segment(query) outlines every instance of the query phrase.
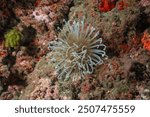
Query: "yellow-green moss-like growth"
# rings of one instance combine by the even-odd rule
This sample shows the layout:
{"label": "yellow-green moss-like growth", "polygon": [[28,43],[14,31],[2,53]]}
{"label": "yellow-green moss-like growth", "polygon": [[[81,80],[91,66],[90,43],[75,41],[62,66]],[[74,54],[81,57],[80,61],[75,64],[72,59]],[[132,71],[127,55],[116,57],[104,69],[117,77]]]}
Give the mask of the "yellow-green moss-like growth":
{"label": "yellow-green moss-like growth", "polygon": [[15,48],[15,47],[19,46],[21,40],[23,36],[21,32],[15,29],[13,29],[9,31],[4,35],[5,39],[5,47],[11,47]]}

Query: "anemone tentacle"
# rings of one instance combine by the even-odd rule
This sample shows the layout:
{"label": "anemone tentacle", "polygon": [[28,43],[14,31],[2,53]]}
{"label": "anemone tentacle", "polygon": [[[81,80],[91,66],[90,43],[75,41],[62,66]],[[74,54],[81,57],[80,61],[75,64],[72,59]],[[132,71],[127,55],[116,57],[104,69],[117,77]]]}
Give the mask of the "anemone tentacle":
{"label": "anemone tentacle", "polygon": [[55,68],[58,75],[58,78],[63,79],[67,79],[72,78],[74,79],[80,77],[80,78],[85,77],[83,76],[87,74],[91,74],[94,72],[94,68],[95,66],[103,64],[103,61],[105,57],[107,57],[105,50],[106,50],[106,44],[105,46],[102,42],[102,38],[99,37],[99,31],[95,31],[97,30],[90,24],[87,25],[86,21],[85,23],[85,18],[84,18],[80,21],[74,21],[71,23],[70,21],[66,22],[65,20],[65,24],[66,23],[63,29],[62,28],[60,34],[57,38],[57,40],[50,42],[49,47],[49,48],[51,51],[52,55],[50,61],[50,63],[55,62]]}

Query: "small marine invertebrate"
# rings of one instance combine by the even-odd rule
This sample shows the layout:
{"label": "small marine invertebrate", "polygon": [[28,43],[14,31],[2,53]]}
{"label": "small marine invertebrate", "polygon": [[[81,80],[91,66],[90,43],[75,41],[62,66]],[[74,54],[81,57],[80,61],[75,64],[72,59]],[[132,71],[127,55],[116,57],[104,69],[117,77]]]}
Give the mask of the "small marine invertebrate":
{"label": "small marine invertebrate", "polygon": [[79,21],[67,22],[63,29],[62,29],[60,34],[57,39],[57,40],[50,42],[49,47],[52,50],[51,55],[52,59],[51,57],[50,63],[55,63],[55,68],[58,75],[58,78],[64,79],[68,79],[71,77],[74,79],[78,78],[82,78],[85,74],[89,74],[93,73],[94,69],[94,66],[99,65],[103,63],[103,59],[107,57],[105,51],[106,47],[103,43],[102,45],[102,38],[99,37],[99,32],[90,24],[85,23],[85,18],[82,19],[84,20]]}
{"label": "small marine invertebrate", "polygon": [[12,29],[9,31],[4,35],[5,39],[5,47],[13,47],[13,48],[18,46],[19,45],[21,40],[23,36],[21,32],[15,29]]}

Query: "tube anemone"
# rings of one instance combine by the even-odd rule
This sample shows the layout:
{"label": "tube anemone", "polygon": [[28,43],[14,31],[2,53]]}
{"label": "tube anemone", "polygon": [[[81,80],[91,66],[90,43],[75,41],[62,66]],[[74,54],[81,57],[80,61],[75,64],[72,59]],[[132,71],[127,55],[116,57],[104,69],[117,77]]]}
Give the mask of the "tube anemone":
{"label": "tube anemone", "polygon": [[49,47],[49,48],[51,51],[52,57],[51,55],[50,63],[55,63],[55,68],[58,75],[58,78],[62,79],[66,79],[73,78],[73,79],[80,78],[87,74],[91,74],[94,72],[94,68],[95,66],[103,64],[103,59],[107,57],[105,50],[106,50],[106,46],[102,43],[102,38],[99,37],[99,33],[94,27],[89,24],[85,23],[85,18],[84,18],[80,21],[66,22],[66,23],[60,34],[55,41],[50,42]]}

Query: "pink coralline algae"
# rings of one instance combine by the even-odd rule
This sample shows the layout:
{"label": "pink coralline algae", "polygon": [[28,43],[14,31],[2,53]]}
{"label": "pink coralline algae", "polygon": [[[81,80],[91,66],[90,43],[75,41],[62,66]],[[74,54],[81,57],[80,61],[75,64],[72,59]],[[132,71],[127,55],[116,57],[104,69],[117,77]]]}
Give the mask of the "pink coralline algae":
{"label": "pink coralline algae", "polygon": [[59,1],[60,0],[36,0],[35,5],[34,3],[35,7],[44,6],[50,5],[55,3]]}
{"label": "pink coralline algae", "polygon": [[141,0],[140,4],[144,7],[149,6],[150,6],[150,0]]}
{"label": "pink coralline algae", "polygon": [[31,26],[30,25],[37,30],[38,33],[41,33],[42,27],[45,25],[49,30],[52,29],[53,26],[57,18],[57,16],[53,8],[52,9],[53,5],[50,6],[47,6],[37,7],[33,10],[34,9],[28,10],[26,10],[26,11],[22,9],[19,9],[19,8],[15,10],[16,16],[20,17],[21,22],[25,25],[27,26]]}
{"label": "pink coralline algae", "polygon": [[56,99],[59,99],[58,93],[59,91],[58,90],[58,86],[57,85],[51,86],[50,85],[50,79],[42,78],[40,80],[39,78],[38,84],[34,90],[29,97],[31,98],[29,99],[54,99],[52,98]]}
{"label": "pink coralline algae", "polygon": [[45,6],[41,8],[36,8],[34,12],[33,10],[32,17],[34,17],[34,19],[40,22],[40,21],[50,24],[48,25],[52,25],[52,19],[54,18],[55,14],[56,13],[52,12],[53,11],[49,8],[51,7]]}

